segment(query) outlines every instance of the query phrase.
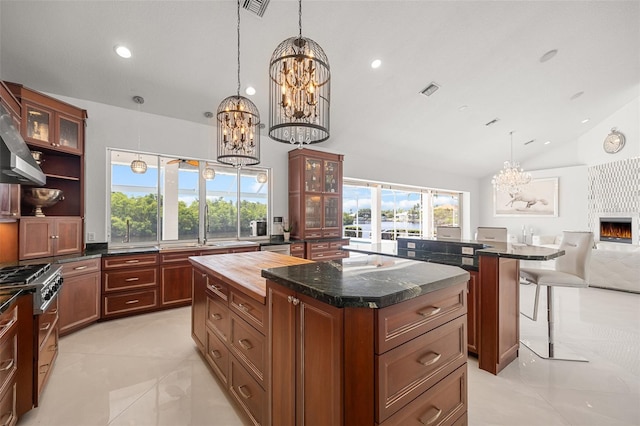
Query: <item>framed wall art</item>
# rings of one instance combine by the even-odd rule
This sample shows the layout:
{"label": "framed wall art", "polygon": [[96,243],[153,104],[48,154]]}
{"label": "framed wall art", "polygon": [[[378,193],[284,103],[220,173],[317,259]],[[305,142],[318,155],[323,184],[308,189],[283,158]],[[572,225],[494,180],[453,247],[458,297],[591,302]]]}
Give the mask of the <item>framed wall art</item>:
{"label": "framed wall art", "polygon": [[558,217],[558,177],[555,178],[533,179],[520,193],[512,194],[493,189],[494,216],[499,217],[511,216]]}

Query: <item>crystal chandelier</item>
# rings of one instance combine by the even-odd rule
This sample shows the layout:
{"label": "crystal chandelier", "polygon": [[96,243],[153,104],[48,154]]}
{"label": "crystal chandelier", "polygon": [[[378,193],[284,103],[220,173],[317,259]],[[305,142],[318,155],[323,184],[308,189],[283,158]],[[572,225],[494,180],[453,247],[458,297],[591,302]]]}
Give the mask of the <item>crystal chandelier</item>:
{"label": "crystal chandelier", "polygon": [[302,23],[301,0],[299,0],[299,36],[289,38],[280,43],[272,55],[270,62],[270,91],[269,136],[278,142],[297,144],[300,148],[304,144],[312,144],[322,142],[329,138],[330,81],[330,68],[328,59],[322,48],[315,41],[302,36]]}
{"label": "crystal chandelier", "polygon": [[[132,161],[130,167],[133,173],[138,174],[144,174],[147,170],[147,166],[146,162],[141,159],[141,156],[138,152],[138,158]],[[138,104],[138,151],[140,151],[140,105],[144,103],[144,98],[140,96],[133,96],[133,101]]]}
{"label": "crystal chandelier", "polygon": [[257,107],[248,99],[240,95],[240,4],[238,0],[237,5],[237,91],[236,95],[225,98],[220,104],[217,110],[218,131],[217,136],[217,161],[237,167],[260,164],[260,135],[259,131],[260,119]]}
{"label": "crystal chandelier", "polygon": [[504,168],[497,174],[493,176],[492,183],[495,188],[499,191],[506,192],[510,194],[516,194],[521,192],[524,186],[525,186],[531,181],[531,177],[530,173],[524,171],[520,166],[518,162],[513,161],[513,131],[510,132],[511,138],[511,150],[510,161],[504,161]]}

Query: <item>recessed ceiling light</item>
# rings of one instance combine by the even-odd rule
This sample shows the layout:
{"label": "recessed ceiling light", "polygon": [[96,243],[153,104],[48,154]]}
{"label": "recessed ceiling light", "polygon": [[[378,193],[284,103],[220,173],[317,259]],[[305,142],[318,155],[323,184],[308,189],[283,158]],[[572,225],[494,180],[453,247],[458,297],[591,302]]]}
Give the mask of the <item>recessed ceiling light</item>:
{"label": "recessed ceiling light", "polygon": [[581,123],[584,124],[590,121],[590,118],[586,118],[582,120]]}
{"label": "recessed ceiling light", "polygon": [[250,86],[248,86],[245,91],[247,95],[255,95],[256,91],[254,87]]}
{"label": "recessed ceiling light", "polygon": [[582,91],[580,91],[576,93],[570,97],[570,100],[574,100],[582,96],[585,93]]}
{"label": "recessed ceiling light", "polygon": [[542,63],[543,63],[553,58],[558,52],[558,50],[556,48],[545,53],[540,57],[539,61]]}
{"label": "recessed ceiling light", "polygon": [[550,140],[546,140],[548,141],[544,142],[545,145],[548,145],[552,142]]}
{"label": "recessed ceiling light", "polygon": [[459,107],[459,111],[461,112],[466,110],[467,108],[468,110],[468,105],[461,105],[463,106]]}
{"label": "recessed ceiling light", "polygon": [[131,58],[132,54],[130,50],[130,49],[125,46],[121,45],[116,45],[114,48],[115,52],[121,57],[126,59]]}
{"label": "recessed ceiling light", "polygon": [[371,66],[374,69],[376,69],[380,67],[382,62],[381,61],[380,59],[376,59],[372,61]]}

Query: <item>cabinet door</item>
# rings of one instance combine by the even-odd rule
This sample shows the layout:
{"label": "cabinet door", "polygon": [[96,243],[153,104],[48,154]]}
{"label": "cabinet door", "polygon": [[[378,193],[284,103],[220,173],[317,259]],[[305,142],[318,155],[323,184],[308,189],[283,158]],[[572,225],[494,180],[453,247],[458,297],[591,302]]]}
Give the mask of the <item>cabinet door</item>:
{"label": "cabinet door", "polygon": [[291,373],[295,370],[295,358],[296,354],[295,337],[296,330],[295,325],[295,316],[296,308],[291,302],[295,292],[267,281],[267,297],[269,325],[269,331],[271,350],[269,362],[271,370],[271,392],[270,399],[272,418],[271,425],[295,425],[295,375]]}
{"label": "cabinet door", "polygon": [[304,238],[318,238],[322,236],[322,195],[305,195],[305,231]]}
{"label": "cabinet door", "polygon": [[19,245],[19,260],[53,256],[53,251],[54,221],[48,218],[29,218],[20,220]]}
{"label": "cabinet door", "polygon": [[296,329],[296,349],[297,353],[296,364],[296,425],[341,425],[343,418],[342,354],[343,320],[343,310],[339,309],[302,295],[295,294],[299,300]]}
{"label": "cabinet door", "polygon": [[323,165],[322,160],[311,158],[306,158],[305,160],[304,173],[305,177],[304,179],[306,192],[322,192],[323,188],[322,181],[322,176],[323,172],[322,167]]}
{"label": "cabinet door", "polygon": [[191,273],[192,267],[188,264],[181,265],[161,266],[161,301],[162,305],[169,305],[184,304],[191,301],[191,294],[192,290],[191,285]]}
{"label": "cabinet door", "polygon": [[82,151],[83,134],[82,133],[84,124],[83,120],[56,113],[56,121],[57,127],[55,145],[57,149],[64,151],[81,155]]}
{"label": "cabinet door", "polygon": [[341,192],[341,176],[340,163],[336,161],[330,161],[326,160],[324,163],[324,193],[337,193]]}
{"label": "cabinet door", "polygon": [[60,291],[59,300],[59,317],[60,335],[64,335],[97,321],[99,317],[100,297],[100,274],[97,272],[93,273],[85,274],[69,277],[64,277],[64,283]]}
{"label": "cabinet door", "polygon": [[26,142],[36,145],[50,148],[54,146],[53,133],[50,128],[53,122],[53,111],[35,104],[23,100],[23,131],[22,133],[25,138]]}
{"label": "cabinet door", "polygon": [[197,269],[193,268],[192,271],[192,320],[191,327],[192,337],[196,343],[199,349],[203,353],[205,353],[205,342],[207,341],[206,330],[207,300],[206,292],[207,280],[207,274]]}
{"label": "cabinet door", "polygon": [[337,196],[323,196],[323,237],[340,237],[340,215],[342,215],[340,207],[340,198]]}
{"label": "cabinet door", "polygon": [[78,253],[82,252],[82,219],[78,217],[71,217],[67,218],[56,218],[55,242],[54,250],[56,255],[62,255]]}
{"label": "cabinet door", "polygon": [[16,184],[0,184],[0,217],[17,218],[20,214],[20,185]]}

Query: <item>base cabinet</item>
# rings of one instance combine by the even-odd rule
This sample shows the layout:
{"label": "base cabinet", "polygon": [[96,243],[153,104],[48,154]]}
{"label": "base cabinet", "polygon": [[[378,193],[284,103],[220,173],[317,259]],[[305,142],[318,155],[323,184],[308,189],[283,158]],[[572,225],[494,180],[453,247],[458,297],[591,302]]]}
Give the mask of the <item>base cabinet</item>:
{"label": "base cabinet", "polygon": [[59,315],[60,335],[62,336],[78,330],[96,322],[100,316],[101,277],[100,270],[100,259],[96,258],[81,261],[65,263],[62,271],[64,282],[59,294]]}
{"label": "base cabinet", "polygon": [[158,254],[142,254],[141,255],[119,256],[106,257],[102,259],[102,307],[101,318],[115,318],[149,311],[155,309],[158,305]]}
{"label": "base cabinet", "polygon": [[55,297],[46,310],[41,314],[36,316],[37,320],[34,321],[36,328],[37,342],[35,365],[36,385],[36,391],[34,397],[34,405],[38,406],[40,396],[49,378],[58,354],[59,324],[59,310],[58,297]]}
{"label": "base cabinet", "polygon": [[468,338],[468,352],[477,355],[479,350],[478,347],[479,339],[478,335],[479,331],[478,323],[479,325],[479,296],[479,273],[475,271],[470,271],[470,279],[468,283],[468,290],[467,294],[468,302],[467,326]]}

